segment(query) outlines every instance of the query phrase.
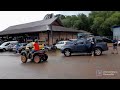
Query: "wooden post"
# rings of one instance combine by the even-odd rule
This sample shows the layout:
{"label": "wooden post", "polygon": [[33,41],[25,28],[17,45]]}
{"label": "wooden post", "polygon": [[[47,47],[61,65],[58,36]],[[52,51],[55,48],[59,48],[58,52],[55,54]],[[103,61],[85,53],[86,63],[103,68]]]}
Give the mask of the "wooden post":
{"label": "wooden post", "polygon": [[73,32],[72,34],[72,40],[73,38]]}
{"label": "wooden post", "polygon": [[49,31],[47,31],[48,37],[48,39],[47,42],[49,46]]}
{"label": "wooden post", "polygon": [[53,43],[53,34],[52,25],[50,27],[51,33],[52,45]]}

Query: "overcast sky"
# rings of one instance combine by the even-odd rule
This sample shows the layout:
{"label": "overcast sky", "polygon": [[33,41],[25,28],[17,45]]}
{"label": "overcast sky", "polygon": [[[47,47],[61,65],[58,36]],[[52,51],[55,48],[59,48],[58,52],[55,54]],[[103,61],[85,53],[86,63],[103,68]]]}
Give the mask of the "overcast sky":
{"label": "overcast sky", "polygon": [[76,15],[80,13],[83,13],[87,15],[91,12],[89,11],[0,11],[0,31],[1,31],[9,27],[9,26],[21,24],[26,23],[37,21],[42,20],[46,14],[51,14],[52,12],[55,16],[57,14],[70,15]]}

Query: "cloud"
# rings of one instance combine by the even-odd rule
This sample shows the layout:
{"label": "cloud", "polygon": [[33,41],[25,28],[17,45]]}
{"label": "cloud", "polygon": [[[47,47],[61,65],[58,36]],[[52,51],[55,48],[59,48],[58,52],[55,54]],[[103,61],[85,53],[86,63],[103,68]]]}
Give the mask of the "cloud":
{"label": "cloud", "polygon": [[83,13],[87,15],[91,12],[89,11],[59,11],[60,14],[67,15],[77,15]]}

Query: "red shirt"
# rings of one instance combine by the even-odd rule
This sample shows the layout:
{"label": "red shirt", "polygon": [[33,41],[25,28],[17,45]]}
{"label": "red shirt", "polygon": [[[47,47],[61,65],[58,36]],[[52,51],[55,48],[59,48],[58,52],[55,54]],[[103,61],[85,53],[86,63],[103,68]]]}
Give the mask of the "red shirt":
{"label": "red shirt", "polygon": [[39,49],[40,51],[39,44],[38,43],[34,43],[34,50],[38,51]]}

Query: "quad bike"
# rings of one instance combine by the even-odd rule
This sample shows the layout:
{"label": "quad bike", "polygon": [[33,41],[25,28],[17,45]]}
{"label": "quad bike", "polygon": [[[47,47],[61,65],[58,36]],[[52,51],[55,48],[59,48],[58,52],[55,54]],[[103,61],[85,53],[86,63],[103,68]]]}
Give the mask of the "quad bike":
{"label": "quad bike", "polygon": [[34,63],[39,63],[43,61],[47,61],[48,57],[48,56],[45,52],[45,50],[35,51],[37,52],[32,53],[31,50],[33,49],[29,48],[28,50],[23,50],[21,53],[21,61],[24,63],[26,63],[28,59],[32,59],[30,60],[36,62]]}

